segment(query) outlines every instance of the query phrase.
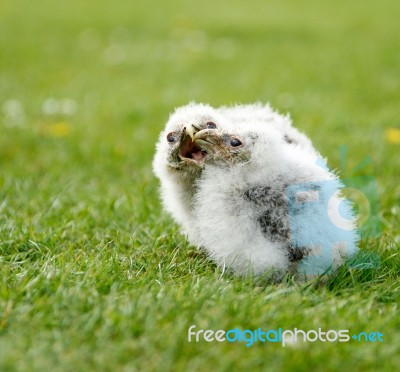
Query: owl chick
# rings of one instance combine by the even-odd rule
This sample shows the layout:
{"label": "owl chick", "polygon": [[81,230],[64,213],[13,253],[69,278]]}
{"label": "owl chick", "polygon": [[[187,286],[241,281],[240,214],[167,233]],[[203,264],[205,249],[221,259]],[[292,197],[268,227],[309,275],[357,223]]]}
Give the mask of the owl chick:
{"label": "owl chick", "polygon": [[[219,266],[228,268],[240,275],[252,274],[259,275],[269,271],[287,272],[296,270],[308,274],[318,274],[328,270],[356,251],[357,234],[351,206],[339,193],[342,185],[336,176],[326,166],[307,138],[276,113],[267,112],[269,119],[264,118],[261,111],[252,118],[250,107],[214,109],[205,104],[191,104],[177,110],[170,118],[160,136],[153,164],[155,174],[160,180],[163,203],[188,237],[189,242],[206,250],[208,254]],[[247,119],[245,113],[250,115]]]}

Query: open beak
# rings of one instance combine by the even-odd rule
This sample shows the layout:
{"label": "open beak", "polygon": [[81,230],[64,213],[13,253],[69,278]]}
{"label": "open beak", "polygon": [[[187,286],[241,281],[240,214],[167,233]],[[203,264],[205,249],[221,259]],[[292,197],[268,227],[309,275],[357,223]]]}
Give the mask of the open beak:
{"label": "open beak", "polygon": [[194,163],[201,166],[203,164],[206,154],[202,149],[195,141],[196,134],[202,129],[193,124],[191,125],[187,125],[182,133],[182,137],[181,144],[179,152],[179,158],[184,161]]}
{"label": "open beak", "polygon": [[212,148],[218,141],[215,133],[211,133],[207,130],[203,130],[195,125],[193,124],[187,126],[183,132],[183,136],[180,148],[179,155],[180,159],[189,162],[194,163],[197,165],[202,166],[209,151],[213,152]]}
{"label": "open beak", "polygon": [[190,136],[192,140],[193,142],[194,140],[195,134],[200,131],[200,128],[193,124],[186,126],[186,134]]}
{"label": "open beak", "polygon": [[194,124],[186,126],[186,127],[182,134],[181,145],[179,151],[179,158],[184,161],[198,165],[202,166],[207,155],[208,151],[215,143],[215,133],[211,134],[208,130],[202,130]]}

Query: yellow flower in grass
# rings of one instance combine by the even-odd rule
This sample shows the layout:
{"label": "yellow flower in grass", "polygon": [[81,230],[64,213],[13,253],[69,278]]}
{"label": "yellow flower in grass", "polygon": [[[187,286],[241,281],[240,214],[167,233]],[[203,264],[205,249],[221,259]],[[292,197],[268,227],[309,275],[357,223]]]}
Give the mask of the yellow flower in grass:
{"label": "yellow flower in grass", "polygon": [[400,129],[396,128],[387,128],[385,131],[385,137],[387,142],[396,144],[400,144]]}
{"label": "yellow flower in grass", "polygon": [[57,122],[52,124],[48,126],[48,132],[51,136],[56,137],[63,137],[67,136],[70,132],[70,124],[66,122],[62,121],[61,122]]}

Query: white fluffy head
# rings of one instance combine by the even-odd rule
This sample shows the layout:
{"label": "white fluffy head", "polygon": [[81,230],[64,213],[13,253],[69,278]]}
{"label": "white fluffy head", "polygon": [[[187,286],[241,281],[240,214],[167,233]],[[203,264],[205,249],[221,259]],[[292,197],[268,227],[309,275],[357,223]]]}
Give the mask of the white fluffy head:
{"label": "white fluffy head", "polygon": [[206,129],[207,123],[214,122],[220,123],[224,121],[221,116],[209,105],[203,104],[190,103],[189,105],[176,109],[169,119],[164,129],[160,134],[156,148],[156,152],[153,163],[153,168],[157,177],[161,179],[168,173],[174,173],[177,169],[190,173],[196,173],[198,168],[194,162],[185,162],[180,157],[180,151],[185,140],[189,136],[186,132],[187,128],[193,125],[197,126],[201,129]]}
{"label": "white fluffy head", "polygon": [[[228,166],[249,160],[256,141],[260,141],[265,145],[270,142],[267,146],[272,152],[272,147],[283,141],[283,135],[271,127],[266,126],[261,120],[248,121],[244,126],[242,121],[233,121],[232,117],[219,109],[215,109],[208,105],[192,103],[186,106],[177,109],[170,117],[164,129],[160,134],[153,163],[154,172],[163,184],[168,177],[175,182],[179,179],[191,183],[200,176],[201,172],[210,164],[217,164],[221,166]],[[246,106],[246,111],[250,117],[249,107]],[[267,155],[264,150],[259,156]]]}

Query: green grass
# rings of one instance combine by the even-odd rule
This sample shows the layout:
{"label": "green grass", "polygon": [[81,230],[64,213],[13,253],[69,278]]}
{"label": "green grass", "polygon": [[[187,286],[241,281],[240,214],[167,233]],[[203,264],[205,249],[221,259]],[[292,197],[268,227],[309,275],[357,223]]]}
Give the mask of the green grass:
{"label": "green grass", "polygon": [[[314,1],[182,1],[18,1],[5,0],[0,3],[0,145],[0,371],[13,370],[229,370],[245,368],[282,370],[393,369],[400,364],[400,278],[400,225],[399,145],[385,141],[385,128],[399,127],[400,77],[399,2],[394,0]],[[368,155],[373,162],[356,173],[376,176],[379,187],[382,236],[363,243],[364,250],[380,255],[381,265],[377,270],[341,270],[325,282],[299,283],[288,277],[281,285],[239,278],[223,273],[190,246],[169,217],[160,209],[157,180],[152,176],[151,163],[156,139],[172,109],[191,100],[208,102],[215,106],[237,102],[268,101],[283,112],[290,112],[297,127],[309,134],[332,168],[340,168],[339,145],[349,145],[344,177]],[[283,348],[277,344],[257,343],[248,348],[242,343],[187,343],[187,328],[194,323],[199,329],[262,328],[337,329],[384,332],[383,343],[309,343]],[[44,113],[42,103],[51,98],[72,99],[79,105],[75,113]]]}

